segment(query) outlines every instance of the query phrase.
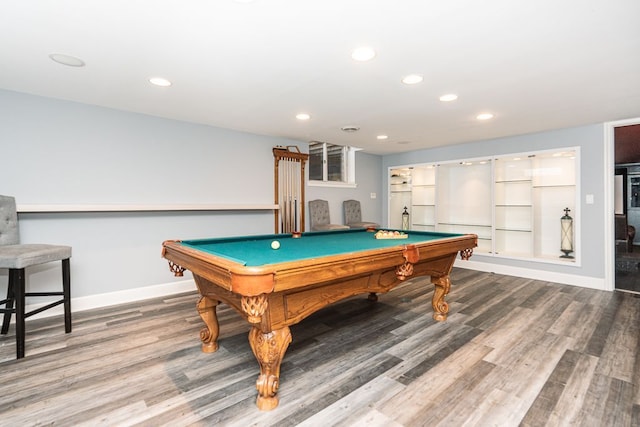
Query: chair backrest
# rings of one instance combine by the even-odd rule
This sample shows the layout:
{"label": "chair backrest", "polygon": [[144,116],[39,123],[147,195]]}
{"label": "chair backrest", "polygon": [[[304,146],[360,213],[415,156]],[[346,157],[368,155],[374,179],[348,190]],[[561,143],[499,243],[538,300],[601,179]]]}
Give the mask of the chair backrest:
{"label": "chair backrest", "polygon": [[623,214],[615,214],[615,240],[626,240],[629,238],[628,229],[627,217]]}
{"label": "chair backrest", "polygon": [[15,199],[14,197],[0,195],[0,246],[5,245],[19,244],[19,232],[17,214]]}
{"label": "chair backrest", "polygon": [[347,200],[343,202],[344,220],[344,224],[349,224],[362,222],[362,218],[360,202],[356,200]]}
{"label": "chair backrest", "polygon": [[328,201],[319,199],[309,201],[310,223],[312,230],[314,226],[321,225],[326,225],[330,224],[330,220],[329,207]]}

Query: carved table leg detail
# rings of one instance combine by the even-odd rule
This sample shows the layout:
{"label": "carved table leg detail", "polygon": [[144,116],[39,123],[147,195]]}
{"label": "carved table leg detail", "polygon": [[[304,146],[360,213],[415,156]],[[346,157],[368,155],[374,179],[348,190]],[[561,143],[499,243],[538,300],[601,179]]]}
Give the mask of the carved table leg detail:
{"label": "carved table leg detail", "polygon": [[469,260],[473,253],[473,248],[468,248],[460,251],[460,255],[461,259],[465,260]]}
{"label": "carved table leg detail", "polygon": [[260,410],[268,411],[277,407],[279,401],[277,395],[279,384],[280,366],[285,353],[291,341],[290,327],[286,326],[281,329],[275,330],[268,333],[264,333],[259,329],[253,326],[249,334],[249,341],[253,352],[260,365],[260,374],[256,383],[256,387],[258,392],[257,405]]}
{"label": "carved table leg detail", "polygon": [[450,280],[448,274],[447,276],[437,277],[432,277],[431,280],[435,287],[432,302],[432,306],[434,311],[433,318],[437,321],[444,321],[446,320],[449,309],[448,303],[444,299],[449,292],[450,288]]}
{"label": "carved table leg detail", "polygon": [[175,277],[182,277],[185,270],[185,268],[169,260],[168,262],[170,271],[174,274]]}
{"label": "carved table leg detail", "polygon": [[414,271],[413,264],[407,261],[402,265],[397,267],[396,270],[396,277],[400,280],[404,281],[405,280],[412,275]]}
{"label": "carved table leg detail", "polygon": [[211,353],[217,351],[218,347],[217,341],[219,334],[219,326],[216,312],[216,308],[219,303],[219,301],[211,299],[202,295],[196,304],[198,312],[206,326],[207,327],[201,329],[200,334],[200,338],[202,342],[202,351],[206,353]]}
{"label": "carved table leg detail", "polygon": [[247,315],[249,322],[253,324],[258,324],[260,323],[268,305],[268,300],[265,294],[254,296],[242,296],[241,301],[241,305],[242,309]]}

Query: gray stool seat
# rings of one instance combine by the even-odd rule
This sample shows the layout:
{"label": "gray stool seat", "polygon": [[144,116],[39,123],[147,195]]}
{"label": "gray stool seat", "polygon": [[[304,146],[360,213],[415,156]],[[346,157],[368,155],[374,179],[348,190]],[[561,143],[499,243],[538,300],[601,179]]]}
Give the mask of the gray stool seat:
{"label": "gray stool seat", "polygon": [[[6,299],[0,301],[0,306],[4,305],[0,312],[4,314],[0,334],[8,334],[12,314],[16,316],[15,328],[16,332],[16,355],[18,359],[23,358],[25,353],[25,319],[31,316],[61,304],[64,306],[65,333],[71,332],[70,282],[70,259],[72,252],[71,246],[44,244],[20,244],[17,211],[14,197],[0,195],[0,269],[9,269],[9,276]],[[62,291],[32,292],[26,292],[25,268],[36,265],[48,263],[55,261],[62,261]],[[25,311],[25,298],[32,296],[57,296],[61,298],[28,312]]]}
{"label": "gray stool seat", "polygon": [[66,259],[71,257],[72,248],[69,246],[42,244],[19,244],[15,245],[10,245],[0,246],[0,268],[13,269],[20,269],[35,265]]}

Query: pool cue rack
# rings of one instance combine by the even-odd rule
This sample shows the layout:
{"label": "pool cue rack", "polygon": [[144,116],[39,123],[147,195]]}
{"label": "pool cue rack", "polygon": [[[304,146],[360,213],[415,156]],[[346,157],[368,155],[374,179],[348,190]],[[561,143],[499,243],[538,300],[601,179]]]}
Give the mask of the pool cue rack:
{"label": "pool cue rack", "polygon": [[279,207],[275,212],[274,228],[276,234],[282,233],[305,232],[305,164],[310,155],[301,152],[297,146],[278,146],[273,148],[274,160],[274,182],[275,204]]}

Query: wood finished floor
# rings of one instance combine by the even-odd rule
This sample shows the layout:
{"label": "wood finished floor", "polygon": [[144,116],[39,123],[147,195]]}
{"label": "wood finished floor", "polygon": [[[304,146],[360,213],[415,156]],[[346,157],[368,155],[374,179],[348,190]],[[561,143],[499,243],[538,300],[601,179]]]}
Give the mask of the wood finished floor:
{"label": "wood finished floor", "polygon": [[616,251],[615,266],[615,285],[617,289],[640,293],[640,247],[635,247],[634,252],[619,251],[619,245]]}
{"label": "wood finished floor", "polygon": [[601,291],[454,268],[449,320],[440,324],[432,320],[430,302],[432,290],[427,278],[411,280],[372,303],[362,295],[330,306],[292,328],[293,340],[282,364],[279,408],[261,413],[255,406],[258,367],[247,341],[248,324],[226,305],[219,308],[221,331],[218,353],[205,354],[200,351],[199,331],[202,325],[194,307],[198,296],[194,293],[74,314],[74,332],[65,336],[62,318],[27,322],[26,358],[16,362],[13,329],[0,339],[0,426],[160,426],[472,426],[640,426],[640,399],[639,336],[640,300],[635,294]]}

